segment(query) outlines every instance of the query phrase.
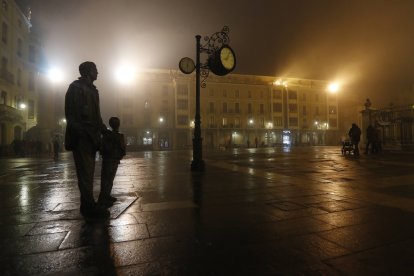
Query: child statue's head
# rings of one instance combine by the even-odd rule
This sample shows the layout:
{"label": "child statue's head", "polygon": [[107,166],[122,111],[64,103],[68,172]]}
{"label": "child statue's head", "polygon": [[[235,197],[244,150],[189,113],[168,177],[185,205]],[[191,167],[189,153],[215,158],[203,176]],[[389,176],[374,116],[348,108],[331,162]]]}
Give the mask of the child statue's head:
{"label": "child statue's head", "polygon": [[112,129],[114,130],[118,130],[120,125],[120,119],[117,117],[111,117],[109,120],[109,124]]}

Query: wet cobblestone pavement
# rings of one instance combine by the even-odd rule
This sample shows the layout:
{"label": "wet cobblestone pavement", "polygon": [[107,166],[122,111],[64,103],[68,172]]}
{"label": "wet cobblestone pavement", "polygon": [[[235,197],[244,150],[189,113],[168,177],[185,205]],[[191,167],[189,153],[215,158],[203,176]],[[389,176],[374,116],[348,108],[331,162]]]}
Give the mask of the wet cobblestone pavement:
{"label": "wet cobblestone pavement", "polygon": [[[86,220],[78,213],[79,195],[73,161],[69,153],[63,153],[60,160],[55,162],[47,158],[18,158],[0,159],[0,247],[0,275],[391,275],[414,275],[414,157],[411,153],[384,152],[378,155],[343,156],[337,147],[298,147],[300,148],[245,149],[203,152],[207,170],[203,173],[190,173],[191,151],[163,152],[130,152],[120,164],[112,193],[119,199],[111,209],[110,220]],[[99,192],[99,163],[98,161],[95,180],[96,198]]]}

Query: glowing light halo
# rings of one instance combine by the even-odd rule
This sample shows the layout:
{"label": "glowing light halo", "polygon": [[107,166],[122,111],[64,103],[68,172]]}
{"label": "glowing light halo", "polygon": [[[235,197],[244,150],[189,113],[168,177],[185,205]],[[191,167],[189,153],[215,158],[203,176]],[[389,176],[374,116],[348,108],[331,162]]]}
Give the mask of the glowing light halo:
{"label": "glowing light halo", "polygon": [[125,84],[129,84],[131,83],[135,80],[137,72],[137,70],[135,67],[130,64],[125,63],[123,64],[122,64],[116,69],[115,74],[116,79],[121,83]]}

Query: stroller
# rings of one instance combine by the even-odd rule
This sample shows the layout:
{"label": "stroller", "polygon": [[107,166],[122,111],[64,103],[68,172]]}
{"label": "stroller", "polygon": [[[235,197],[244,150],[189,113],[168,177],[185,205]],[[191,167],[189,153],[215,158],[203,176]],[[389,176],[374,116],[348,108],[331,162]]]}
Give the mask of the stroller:
{"label": "stroller", "polygon": [[349,140],[344,140],[342,143],[342,147],[341,152],[342,150],[342,155],[346,155],[347,153],[349,154],[353,153],[352,154],[356,153],[354,151],[354,147],[353,143]]}

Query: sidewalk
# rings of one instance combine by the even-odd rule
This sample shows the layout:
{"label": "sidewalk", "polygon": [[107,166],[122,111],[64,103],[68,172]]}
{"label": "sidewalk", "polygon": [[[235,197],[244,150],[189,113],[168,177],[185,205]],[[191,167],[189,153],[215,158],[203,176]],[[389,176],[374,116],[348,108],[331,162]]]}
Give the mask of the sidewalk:
{"label": "sidewalk", "polygon": [[[2,275],[297,275],[408,275],[414,273],[414,190],[413,164],[409,155],[400,156],[394,153],[387,156],[362,156],[358,159],[340,156],[338,148],[322,147],[318,149],[285,152],[281,149],[242,150],[205,153],[206,171],[202,173],[190,173],[191,152],[130,152],[120,165],[112,193],[120,200],[111,208],[111,218],[107,221],[93,220],[87,221],[78,213],[79,195],[74,167],[70,154],[65,153],[57,163],[49,159],[21,158],[0,160],[0,247],[0,270]],[[99,191],[99,161],[96,173],[96,197]]]}

